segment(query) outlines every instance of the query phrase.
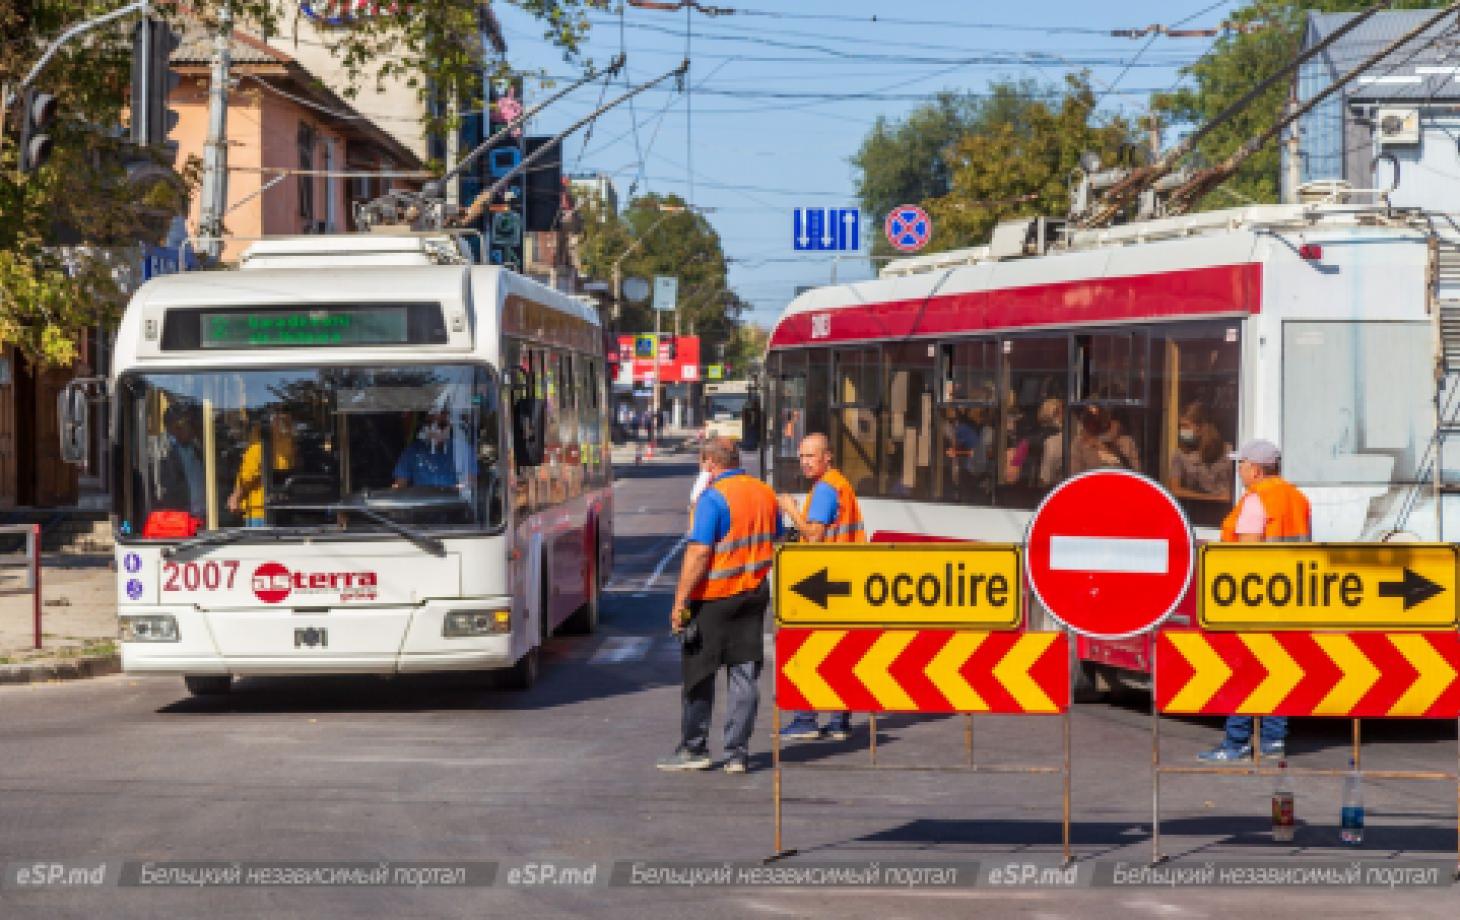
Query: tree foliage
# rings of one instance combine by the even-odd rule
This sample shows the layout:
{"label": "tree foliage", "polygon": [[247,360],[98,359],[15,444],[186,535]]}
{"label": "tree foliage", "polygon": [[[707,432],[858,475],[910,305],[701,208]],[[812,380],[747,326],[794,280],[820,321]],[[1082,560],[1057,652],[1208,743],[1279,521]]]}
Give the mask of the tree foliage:
{"label": "tree foliage", "polygon": [[[880,115],[850,162],[858,169],[857,192],[862,211],[878,221],[897,205],[922,202],[949,193],[950,179],[944,155],[966,133],[977,128],[986,107],[981,97],[944,91],[930,102],[915,108],[904,120],[894,121]],[[881,234],[873,234],[873,256],[887,256],[894,252]]]}
{"label": "tree foliage", "polygon": [[[650,283],[656,274],[678,277],[678,319],[680,332],[700,335],[703,358],[715,355],[718,344],[732,342],[747,305],[727,288],[727,264],[720,238],[703,214],[690,210],[680,197],[649,194],[632,199],[622,214],[612,213],[602,202],[589,198],[580,205],[583,230],[578,257],[585,275],[611,281],[617,261],[621,278],[639,277]],[[615,326],[622,333],[646,332],[655,328],[651,303],[636,304],[624,300]],[[673,331],[673,318],[663,317],[664,331]]]}
{"label": "tree foliage", "polygon": [[1025,216],[1062,215],[1068,210],[1071,175],[1085,152],[1097,153],[1105,165],[1113,165],[1130,156],[1137,142],[1131,125],[1120,117],[1097,115],[1094,95],[1084,75],[1069,75],[1062,96],[1052,104],[1041,98],[1028,97],[1017,109],[1003,109],[966,134],[944,155],[951,177],[949,193],[925,202],[937,229],[930,252],[985,243],[997,222]]}
{"label": "tree foliage", "polygon": [[[879,118],[851,161],[860,171],[858,191],[862,209],[877,220],[898,204],[919,203],[933,215],[935,230],[928,252],[984,243],[996,222],[1023,215],[1062,214],[1068,209],[1068,175],[1083,151],[1094,150],[1108,163],[1116,163],[1133,141],[1131,127],[1122,119],[1097,115],[1088,81],[1083,75],[1071,75],[1062,89],[1051,89],[1029,80],[996,82],[982,95],[942,93],[898,122]],[[893,251],[879,234],[874,245],[873,256],[890,255]]]}
{"label": "tree foliage", "polygon": [[[114,316],[122,304],[128,280],[115,247],[130,247],[142,240],[157,242],[170,214],[183,212],[187,194],[196,186],[196,163],[184,168],[174,181],[150,182],[143,189],[131,180],[149,155],[119,140],[130,84],[132,20],[123,20],[64,45],[36,80],[36,86],[60,99],[60,115],[52,131],[56,150],[48,164],[30,176],[17,175],[16,120],[0,127],[0,344],[13,344],[35,362],[68,365],[75,359],[79,331]],[[392,6],[387,14],[355,20],[333,33],[336,53],[351,80],[350,94],[371,90],[372,82],[393,77],[445,96],[481,99],[480,0],[413,0]],[[16,87],[54,39],[70,26],[118,8],[120,0],[0,0],[0,86]],[[211,23],[224,2],[230,2],[236,28],[275,36],[298,25],[299,4],[265,0],[189,0],[185,12]],[[507,0],[541,20],[547,37],[573,57],[586,33],[586,0]],[[161,0],[152,14],[175,19],[185,8]],[[157,174],[158,160],[140,171]]]}

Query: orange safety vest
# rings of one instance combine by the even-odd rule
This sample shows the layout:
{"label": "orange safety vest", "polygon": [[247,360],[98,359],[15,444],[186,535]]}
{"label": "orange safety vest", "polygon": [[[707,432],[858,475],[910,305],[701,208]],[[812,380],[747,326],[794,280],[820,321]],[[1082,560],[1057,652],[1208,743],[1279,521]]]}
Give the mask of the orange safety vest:
{"label": "orange safety vest", "polygon": [[724,537],[714,544],[706,577],[691,590],[691,598],[697,600],[715,600],[758,589],[771,570],[775,547],[779,510],[775,494],[768,485],[746,474],[740,473],[718,479],[707,487],[724,496],[730,513],[730,526]]}
{"label": "orange safety vest", "polygon": [[[1259,481],[1249,490],[1249,494],[1256,494],[1262,503],[1266,518],[1263,540],[1270,542],[1304,542],[1311,539],[1311,510],[1309,501],[1297,487],[1279,477],[1271,476]],[[1237,542],[1236,525],[1246,494],[1222,522],[1221,537],[1222,542]]]}
{"label": "orange safety vest", "polygon": [[[867,542],[864,524],[854,490],[845,476],[835,469],[828,469],[819,480],[834,488],[837,499],[837,518],[826,527],[822,543],[854,543]],[[801,509],[803,518],[810,514],[811,495],[809,491]]]}

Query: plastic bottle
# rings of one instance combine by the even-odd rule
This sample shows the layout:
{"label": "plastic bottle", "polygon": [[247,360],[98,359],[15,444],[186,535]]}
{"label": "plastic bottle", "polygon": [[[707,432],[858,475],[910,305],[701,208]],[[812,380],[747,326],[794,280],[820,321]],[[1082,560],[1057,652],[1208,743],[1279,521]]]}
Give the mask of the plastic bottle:
{"label": "plastic bottle", "polygon": [[1350,773],[1345,778],[1342,801],[1341,818],[1341,840],[1344,844],[1357,845],[1362,844],[1364,832],[1364,807],[1361,775],[1353,759],[1350,759]]}
{"label": "plastic bottle", "polygon": [[1272,797],[1272,833],[1274,842],[1289,842],[1293,840],[1295,827],[1294,795],[1287,769],[1286,759],[1279,761],[1279,769]]}

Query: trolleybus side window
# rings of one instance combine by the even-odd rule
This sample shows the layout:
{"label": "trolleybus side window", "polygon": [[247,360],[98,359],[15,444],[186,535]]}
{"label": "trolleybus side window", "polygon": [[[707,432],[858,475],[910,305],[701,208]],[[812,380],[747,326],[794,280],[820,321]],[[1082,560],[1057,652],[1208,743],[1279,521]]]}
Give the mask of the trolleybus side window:
{"label": "trolleybus side window", "polygon": [[1066,436],[1064,425],[1070,362],[1067,336],[1024,336],[1001,340],[1005,392],[1001,425],[1003,442],[998,501],[1000,505],[1018,508],[1034,508],[1040,497],[1065,476]]}
{"label": "trolleybus side window", "polygon": [[927,499],[932,497],[935,480],[934,452],[938,429],[942,426],[935,410],[936,345],[929,342],[910,342],[886,346],[887,379],[885,419],[881,426],[881,473],[878,494],[887,497]]}
{"label": "trolleybus side window", "polygon": [[1146,402],[1147,335],[1143,330],[1074,335],[1072,343],[1071,385],[1072,399],[1069,426],[1067,474],[1072,475],[1100,468],[1117,468],[1140,472],[1148,470],[1151,464],[1143,452],[1148,444]]}
{"label": "trolleybus side window", "polygon": [[881,371],[878,348],[863,349],[836,349],[833,356],[832,433],[833,449],[839,468],[859,494],[873,494],[877,483],[878,465],[878,413],[881,403],[880,383]]}
{"label": "trolleybus side window", "polygon": [[995,339],[960,341],[941,346],[939,374],[938,415],[934,432],[934,460],[939,471],[937,499],[968,504],[990,504],[998,467],[999,442],[998,381],[998,348]]}
{"label": "trolleybus side window", "polygon": [[789,491],[798,489],[802,486],[797,456],[799,442],[806,435],[807,391],[807,352],[803,350],[774,353],[767,360],[767,372],[772,382],[774,420],[772,426],[773,480],[777,488]]}
{"label": "trolleybus side window", "polygon": [[1235,481],[1235,465],[1228,455],[1235,445],[1238,426],[1238,375],[1240,351],[1237,325],[1204,325],[1180,328],[1166,327],[1159,337],[1153,336],[1152,415],[1161,417],[1161,426],[1151,426],[1153,437],[1159,438],[1158,461],[1149,471],[1180,499],[1194,526],[1218,526],[1231,506]]}

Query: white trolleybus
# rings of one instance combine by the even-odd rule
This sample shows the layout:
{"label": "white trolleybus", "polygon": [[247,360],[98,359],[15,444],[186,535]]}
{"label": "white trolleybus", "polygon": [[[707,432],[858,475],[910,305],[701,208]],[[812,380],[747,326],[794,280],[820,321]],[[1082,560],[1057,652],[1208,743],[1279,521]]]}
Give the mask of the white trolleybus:
{"label": "white trolleybus", "polygon": [[[1434,232],[1427,217],[1339,203],[1251,207],[1081,231],[1039,252],[1040,222],[1002,225],[990,246],[893,262],[875,280],[817,288],[794,299],[772,332],[766,363],[771,472],[779,489],[799,488],[796,443],[807,431],[829,432],[837,464],[856,488],[873,541],[965,540],[1022,542],[1031,512],[1046,493],[1065,477],[1099,466],[1124,467],[1156,478],[1178,497],[1201,540],[1214,540],[1239,487],[1229,452],[1245,439],[1262,437],[1281,445],[1283,474],[1310,496],[1317,540],[1444,539],[1439,485],[1460,471],[1446,456],[1443,477],[1433,475],[1438,411],[1453,422],[1452,392],[1443,371],[1445,297],[1431,282],[1460,281],[1453,245]],[[1085,678],[1140,683],[1150,670],[1151,646],[1149,638],[1077,642]],[[1192,622],[1192,594],[1174,622]]]}
{"label": "white trolleybus", "polygon": [[[182,675],[192,693],[225,693],[235,676],[502,670],[516,687],[535,681],[541,646],[555,629],[593,630],[602,586],[611,570],[612,518],[602,331],[594,309],[506,270],[469,263],[458,241],[445,235],[309,236],[257,243],[244,254],[239,270],[177,274],[150,281],[137,291],[121,320],[108,390],[122,658],[125,672]],[[79,387],[62,395],[63,449],[86,444],[85,399]]]}

